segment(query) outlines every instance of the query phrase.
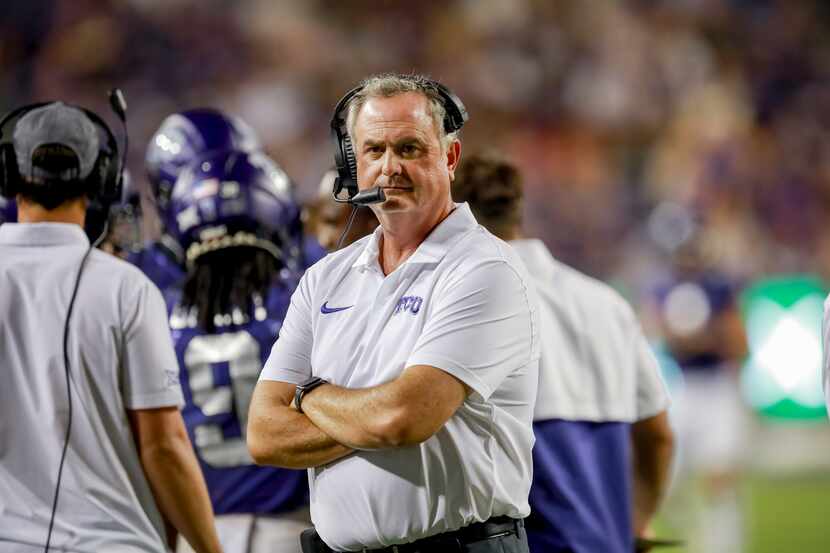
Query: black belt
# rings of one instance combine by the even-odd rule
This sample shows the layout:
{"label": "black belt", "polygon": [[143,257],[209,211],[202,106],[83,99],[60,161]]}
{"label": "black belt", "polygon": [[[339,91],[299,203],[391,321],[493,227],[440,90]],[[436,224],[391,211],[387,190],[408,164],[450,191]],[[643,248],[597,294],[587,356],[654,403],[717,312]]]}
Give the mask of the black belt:
{"label": "black belt", "polygon": [[420,539],[410,543],[397,545],[376,549],[363,549],[361,553],[423,553],[435,551],[453,551],[452,547],[456,547],[455,551],[461,551],[461,546],[473,542],[496,538],[520,533],[520,529],[525,525],[523,519],[516,519],[505,516],[490,517],[486,522],[478,522],[459,529]]}

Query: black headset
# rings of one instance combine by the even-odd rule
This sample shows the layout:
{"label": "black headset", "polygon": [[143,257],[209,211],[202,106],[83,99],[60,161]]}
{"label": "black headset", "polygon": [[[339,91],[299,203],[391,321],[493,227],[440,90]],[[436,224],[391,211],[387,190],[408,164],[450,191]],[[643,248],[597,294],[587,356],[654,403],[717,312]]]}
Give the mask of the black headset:
{"label": "black headset", "polygon": [[[125,147],[120,149],[113,133],[101,117],[89,110],[79,106],[67,105],[81,110],[93,124],[103,141],[99,141],[99,151],[92,170],[82,183],[82,188],[92,202],[98,204],[108,210],[109,206],[121,199],[122,177],[127,147],[125,118],[126,104],[120,90],[116,89],[109,92],[110,105],[125,127]],[[41,102],[23,106],[11,111],[0,120],[0,195],[13,198],[23,190],[23,176],[19,172],[13,139],[17,123],[25,115],[33,110],[50,105],[56,102]]]}
{"label": "black headset", "polygon": [[[347,129],[347,108],[353,98],[363,90],[364,86],[360,85],[347,92],[337,103],[331,122],[331,135],[335,150],[334,154],[337,173],[333,187],[333,196],[336,201],[343,202],[348,202],[358,193],[357,176],[357,162],[352,142]],[[445,86],[436,81],[409,75],[397,75],[402,79],[423,83],[429,88],[433,88],[438,94],[445,111],[443,123],[445,133],[449,134],[460,130],[469,117],[467,111],[461,100]],[[346,198],[341,195],[344,189],[348,193]]]}

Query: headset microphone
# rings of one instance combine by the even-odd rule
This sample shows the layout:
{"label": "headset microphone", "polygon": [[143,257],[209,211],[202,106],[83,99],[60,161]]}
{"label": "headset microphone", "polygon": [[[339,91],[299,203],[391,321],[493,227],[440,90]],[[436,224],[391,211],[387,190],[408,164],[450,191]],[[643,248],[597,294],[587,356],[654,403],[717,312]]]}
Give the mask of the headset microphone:
{"label": "headset microphone", "polygon": [[371,204],[384,202],[386,198],[384,191],[379,185],[375,187],[359,192],[347,200],[343,199],[338,199],[335,195],[335,200],[341,203],[348,203],[352,205],[352,209],[346,224],[337,243],[336,250],[341,249],[344,241],[350,230],[358,210],[361,207],[367,207]]}
{"label": "headset microphone", "polygon": [[122,121],[126,119],[126,114],[127,106],[125,98],[121,90],[116,88],[110,90],[108,94],[109,96],[110,106]]}
{"label": "headset microphone", "polygon": [[121,122],[122,126],[124,141],[124,145],[121,152],[121,156],[119,172],[119,182],[123,177],[123,171],[126,165],[126,161],[129,144],[129,138],[126,123],[126,118],[127,104],[122,91],[118,88],[113,88],[108,93],[110,105],[113,111],[118,117]]}
{"label": "headset microphone", "polygon": [[359,192],[347,201],[356,206],[367,206],[371,204],[384,202],[386,199],[385,193],[381,187],[378,186]]}

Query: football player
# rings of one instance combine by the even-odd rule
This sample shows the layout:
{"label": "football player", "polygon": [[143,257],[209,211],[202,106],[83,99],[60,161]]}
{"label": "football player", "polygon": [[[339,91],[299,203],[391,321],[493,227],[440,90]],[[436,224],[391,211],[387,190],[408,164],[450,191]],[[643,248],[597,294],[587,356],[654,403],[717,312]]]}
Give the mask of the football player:
{"label": "football player", "polygon": [[[746,333],[739,313],[738,300],[741,283],[720,270],[710,257],[710,237],[699,229],[674,251],[670,269],[655,286],[651,310],[665,343],[665,348],[682,370],[683,382],[672,410],[672,418],[678,434],[680,446],[678,469],[680,480],[699,481],[702,486],[702,510],[694,509],[695,528],[689,550],[712,551],[744,551],[744,545],[740,490],[742,473],[750,432],[748,414],[742,404],[739,387],[739,369],[747,353]],[[684,511],[684,519],[692,518]]]}
{"label": "football player", "polygon": [[184,255],[188,269],[181,285],[167,292],[171,329],[181,371],[181,381],[186,403],[183,414],[205,476],[217,518],[217,527],[226,553],[242,553],[262,551],[299,552],[298,534],[310,525],[306,472],[255,466],[247,450],[245,435],[249,403],[258,375],[280,330],[301,265],[299,260],[301,235],[300,210],[293,198],[290,181],[282,170],[264,154],[229,151],[204,158],[181,173],[169,197],[170,231]]}
{"label": "football player", "polygon": [[[184,274],[184,254],[169,233],[170,220],[169,205],[172,190],[177,178],[183,169],[205,157],[218,153],[232,150],[251,152],[260,151],[260,143],[253,130],[242,120],[209,108],[195,108],[175,113],[167,117],[150,140],[147,150],[145,163],[152,197],[162,224],[161,237],[129,255],[128,260],[140,268],[162,291],[180,281]],[[133,197],[138,199],[137,189],[133,189]]]}

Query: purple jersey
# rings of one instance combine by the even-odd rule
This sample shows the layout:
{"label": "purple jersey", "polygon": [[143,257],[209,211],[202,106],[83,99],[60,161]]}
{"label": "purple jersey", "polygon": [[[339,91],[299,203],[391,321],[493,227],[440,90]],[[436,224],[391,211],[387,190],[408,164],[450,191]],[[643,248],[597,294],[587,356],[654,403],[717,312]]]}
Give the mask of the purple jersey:
{"label": "purple jersey", "polygon": [[526,526],[531,553],[629,553],[633,550],[632,507],[629,424],[620,422],[590,422],[553,419],[533,423],[536,442],[533,449],[533,481],[529,498],[531,513],[526,522]]}
{"label": "purple jersey", "polygon": [[[679,290],[684,289],[688,298],[689,290],[693,291],[699,303],[703,305],[706,318],[704,329],[711,329],[711,323],[734,306],[738,292],[737,283],[723,275],[713,271],[705,271],[696,274],[684,275],[673,275],[668,279],[658,284],[654,293],[661,311],[665,313],[674,293]],[[708,349],[696,349],[692,351],[673,351],[669,345],[669,352],[684,372],[710,372],[722,369],[726,360],[719,351],[715,351]]]}
{"label": "purple jersey", "polygon": [[185,270],[176,255],[166,243],[162,241],[147,243],[143,249],[128,256],[127,261],[136,266],[163,292],[180,282],[185,274]]}
{"label": "purple jersey", "polygon": [[303,236],[302,241],[303,264],[308,268],[324,257],[327,253],[326,251],[314,237],[310,236]]}
{"label": "purple jersey", "polygon": [[289,303],[292,290],[283,285],[274,285],[257,319],[225,326],[210,334],[192,324],[178,304],[180,292],[167,293],[172,335],[181,371],[180,376],[185,405],[182,413],[202,469],[216,514],[242,513],[273,514],[296,509],[308,503],[307,471],[256,466],[248,452],[244,434],[250,402],[260,372],[276,339]]}

